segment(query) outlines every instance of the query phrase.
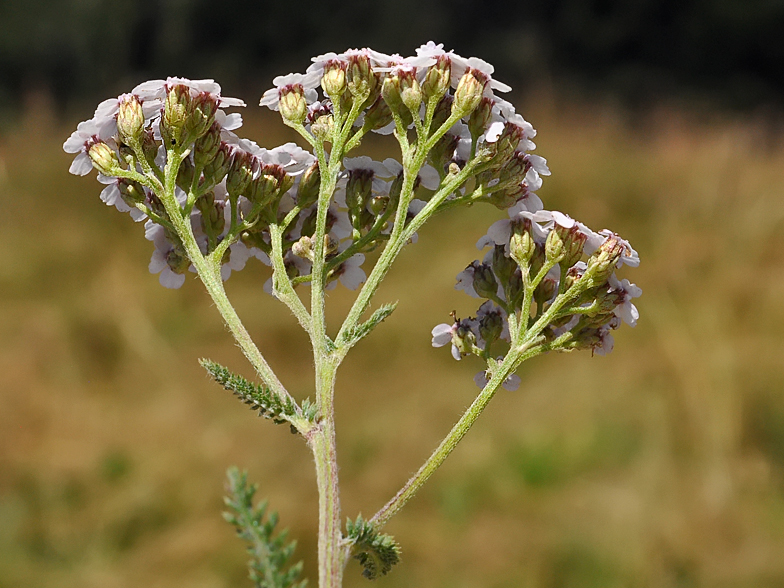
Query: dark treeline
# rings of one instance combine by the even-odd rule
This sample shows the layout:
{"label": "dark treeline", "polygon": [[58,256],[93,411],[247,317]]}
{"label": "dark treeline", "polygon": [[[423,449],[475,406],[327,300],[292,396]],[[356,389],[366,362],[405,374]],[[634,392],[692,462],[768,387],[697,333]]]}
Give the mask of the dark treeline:
{"label": "dark treeline", "polygon": [[502,0],[401,0],[370,3],[350,0],[339,3],[270,2],[246,0],[1,0],[0,5],[0,110],[15,111],[29,91],[45,91],[53,95],[60,110],[127,90],[144,79],[174,75],[216,78],[230,95],[254,96],[270,85],[273,75],[304,70],[311,55],[369,45],[381,51],[409,54],[422,42],[433,39],[463,55],[478,55],[496,65],[498,77],[518,88],[544,79],[582,91],[616,95],[628,103],[641,103],[661,97],[701,97],[726,106],[743,109],[784,105],[784,0],[568,0],[507,2]]}

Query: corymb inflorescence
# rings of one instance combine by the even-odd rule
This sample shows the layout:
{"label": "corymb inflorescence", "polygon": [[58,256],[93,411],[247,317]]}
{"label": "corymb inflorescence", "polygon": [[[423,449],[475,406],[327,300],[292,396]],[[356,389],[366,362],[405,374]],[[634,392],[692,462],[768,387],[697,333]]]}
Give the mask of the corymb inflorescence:
{"label": "corymb inflorescence", "polygon": [[[640,264],[637,253],[626,240],[608,230],[596,232],[561,212],[547,210],[537,193],[550,172],[545,159],[533,153],[535,130],[500,94],[511,89],[495,78],[493,66],[478,58],[464,58],[430,41],[408,58],[360,48],[317,56],[305,72],[276,77],[259,104],[280,113],[283,123],[298,132],[307,150],[291,142],[269,150],[234,133],[243,123],[240,115],[227,109],[246,106],[242,100],[224,97],[217,82],[173,77],[141,83],[130,92],[101,103],[90,120],[80,123],[63,148],[75,156],[70,171],[81,176],[96,168],[103,201],[145,225],[145,237],[155,245],[149,268],[166,288],[181,288],[189,272],[197,273],[236,340],[263,382],[260,388],[218,366],[210,373],[245,402],[302,435],[314,452],[320,496],[319,585],[335,587],[354,547],[369,578],[386,573],[399,558],[395,541],[378,532],[443,462],[500,387],[515,390],[521,381],[514,373],[522,362],[544,352],[589,349],[602,356],[613,348],[612,332],[623,323],[634,326],[639,316],[633,301],[642,290],[615,272]],[[433,346],[449,346],[455,360],[474,354],[485,363],[474,379],[483,391],[416,475],[372,519],[357,518],[343,535],[339,514],[333,397],[336,370],[350,349],[394,312],[395,304],[385,304],[368,315],[371,299],[402,249],[417,240],[419,229],[437,212],[484,202],[506,212],[507,217],[492,224],[476,247],[487,252],[457,276],[457,288],[483,301],[473,317],[453,318],[431,330]],[[258,350],[227,298],[222,282],[246,266],[252,256],[273,269],[264,289],[288,306],[312,341],[316,376],[313,402],[292,397]],[[325,291],[339,283],[359,294],[337,333],[327,334]],[[358,151],[368,132],[391,136],[397,142],[401,157],[376,161]],[[249,498],[234,510],[256,521]],[[248,529],[248,541],[271,541],[270,537]],[[268,565],[263,558],[253,563],[258,574]]]}

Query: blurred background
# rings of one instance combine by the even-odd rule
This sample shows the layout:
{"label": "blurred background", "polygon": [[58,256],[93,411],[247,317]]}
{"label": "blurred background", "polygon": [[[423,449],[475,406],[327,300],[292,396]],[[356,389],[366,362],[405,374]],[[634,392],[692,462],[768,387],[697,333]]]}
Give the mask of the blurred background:
{"label": "blurred background", "polygon": [[[0,588],[223,588],[249,586],[242,544],[220,517],[225,470],[232,463],[247,469],[300,546],[297,550],[315,587],[316,492],[311,457],[301,440],[253,414],[208,379],[195,360],[205,356],[252,375],[195,278],[178,291],[165,290],[146,269],[152,249],[138,224],[100,203],[95,179],[70,176],[62,143],[98,102],[154,77],[214,78],[246,103],[244,135],[269,148],[295,138],[276,116],[253,105],[275,75],[305,70],[311,56],[361,46],[408,55],[429,39],[496,64],[496,77],[514,87],[511,99],[539,131],[537,153],[547,158],[553,174],[539,192],[547,207],[566,212],[597,230],[608,226],[632,241],[643,264],[623,275],[643,287],[639,325],[618,331],[615,351],[606,358],[584,353],[542,357],[522,366],[520,390],[500,393],[467,438],[423,491],[386,528],[403,546],[403,562],[377,586],[451,588],[784,587],[784,184],[784,3],[771,0],[478,2],[421,0],[294,4],[223,0],[3,0],[0,8],[0,233],[6,245],[0,279]],[[503,212],[478,206],[436,217],[400,259],[375,301],[401,300],[397,312],[349,357],[338,379],[338,438],[345,516],[372,515],[422,462],[474,397],[476,362],[453,362],[447,350],[430,348],[430,329],[455,309],[461,317],[476,310],[476,301],[453,289],[455,275],[478,256],[474,243]],[[253,261],[226,286],[253,336],[295,397],[311,395],[312,369],[307,343],[292,317],[261,290],[268,270]],[[329,297],[332,328],[351,300],[340,288]],[[392,142],[371,140],[367,151],[377,157],[394,156]],[[351,562],[345,586],[367,585]]]}

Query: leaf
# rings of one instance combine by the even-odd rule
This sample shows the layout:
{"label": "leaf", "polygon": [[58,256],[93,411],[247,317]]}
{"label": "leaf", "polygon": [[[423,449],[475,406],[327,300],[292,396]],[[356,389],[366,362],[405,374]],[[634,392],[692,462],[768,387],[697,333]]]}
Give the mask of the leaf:
{"label": "leaf", "polygon": [[241,401],[255,410],[259,410],[259,415],[272,420],[277,424],[282,424],[286,422],[291,422],[291,418],[296,416],[296,407],[290,399],[283,401],[266,386],[252,383],[241,376],[233,373],[225,367],[207,359],[201,359],[200,363],[208,372],[216,382],[235,394]]}
{"label": "leaf", "polygon": [[375,327],[391,315],[397,306],[397,302],[389,304],[386,304],[374,311],[368,320],[361,324],[355,326],[347,331],[343,337],[344,342],[350,347],[352,347],[371,332]]}
{"label": "leaf", "polygon": [[357,552],[354,556],[364,568],[362,575],[368,579],[373,580],[390,572],[392,567],[400,561],[400,549],[393,537],[387,534],[378,533],[370,522],[363,520],[360,515],[353,523],[349,518],[347,522],[348,539],[355,545]]}
{"label": "leaf", "polygon": [[274,529],[278,521],[277,512],[271,512],[265,521],[267,509],[266,500],[254,507],[253,498],[257,490],[257,485],[247,483],[247,472],[241,472],[234,466],[227,471],[228,483],[227,488],[228,494],[223,500],[230,510],[224,513],[224,519],[235,526],[238,536],[248,543],[247,552],[252,556],[248,564],[250,578],[257,588],[305,588],[307,580],[296,581],[304,566],[301,561],[285,569],[296,547],[296,541],[286,543],[287,531],[283,530],[274,537]]}

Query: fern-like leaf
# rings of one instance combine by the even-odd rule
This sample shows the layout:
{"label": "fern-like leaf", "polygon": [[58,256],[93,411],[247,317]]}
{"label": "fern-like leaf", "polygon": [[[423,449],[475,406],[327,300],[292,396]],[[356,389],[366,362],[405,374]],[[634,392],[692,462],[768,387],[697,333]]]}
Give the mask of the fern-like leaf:
{"label": "fern-like leaf", "polygon": [[226,389],[232,392],[244,403],[254,410],[258,410],[259,415],[269,419],[278,424],[290,422],[292,417],[296,416],[296,405],[289,399],[283,401],[275,394],[268,387],[250,382],[243,377],[233,373],[225,367],[208,359],[201,359],[200,364],[205,368],[215,381]]}
{"label": "fern-like leaf", "polygon": [[389,304],[386,304],[374,311],[368,320],[363,323],[357,325],[347,331],[342,339],[350,346],[354,345],[369,334],[373,329],[390,316],[397,306],[397,302]]}
{"label": "fern-like leaf", "polygon": [[296,581],[304,566],[301,561],[285,569],[296,547],[296,541],[286,543],[287,531],[283,530],[274,537],[274,529],[278,521],[277,513],[271,512],[268,517],[266,500],[254,506],[252,501],[258,486],[247,483],[247,472],[241,472],[234,466],[227,471],[228,483],[228,494],[223,500],[230,511],[224,512],[224,518],[235,527],[238,536],[248,544],[247,549],[252,559],[248,562],[250,578],[257,588],[305,588],[307,580]]}
{"label": "fern-like leaf", "polygon": [[354,556],[363,567],[362,575],[368,579],[373,580],[390,572],[393,566],[400,561],[400,548],[392,536],[377,532],[371,523],[358,516],[355,521],[347,520],[347,527],[348,539],[354,544],[356,552]]}

